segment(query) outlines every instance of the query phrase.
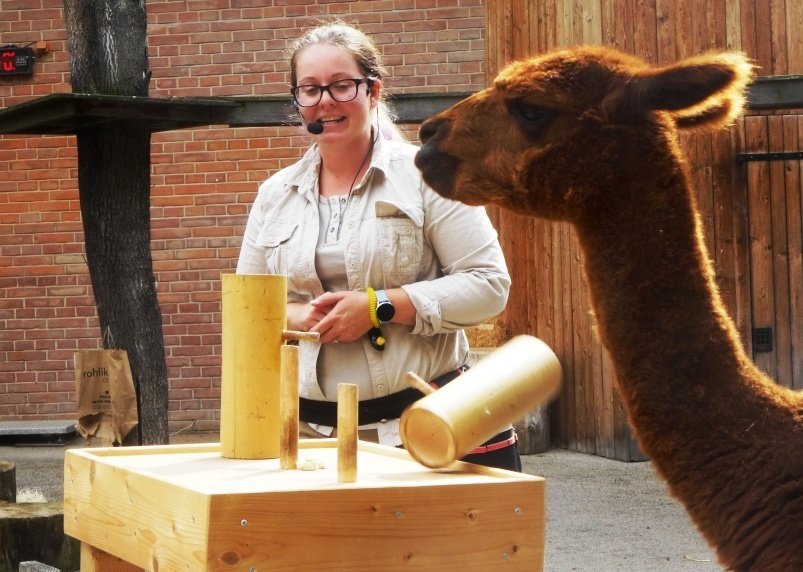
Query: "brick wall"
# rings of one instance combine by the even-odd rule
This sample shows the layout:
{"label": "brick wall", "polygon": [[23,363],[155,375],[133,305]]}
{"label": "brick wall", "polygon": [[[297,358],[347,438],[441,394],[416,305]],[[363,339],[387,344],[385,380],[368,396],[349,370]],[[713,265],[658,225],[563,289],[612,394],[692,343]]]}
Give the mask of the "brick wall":
{"label": "brick wall", "polygon": [[[391,73],[386,86],[390,92],[468,91],[484,86],[484,0],[271,1],[267,0],[147,1],[149,58],[153,73],[150,88],[152,97],[286,94],[287,80],[283,49],[312,20],[336,15],[357,23],[379,43]],[[248,210],[260,181],[295,160],[309,141],[294,127],[232,129],[216,127],[155,133],[152,140],[152,248],[162,314],[169,376],[170,429],[218,430],[220,373],[220,273],[233,271]],[[98,347],[100,334],[83,249],[83,238],[78,201],[76,152],[74,137],[34,136],[0,136],[0,419],[71,418],[76,408],[72,355],[76,349]],[[61,0],[0,0],[0,45],[46,41],[48,50],[36,60],[34,75],[0,79],[0,108],[52,93],[71,91]]]}

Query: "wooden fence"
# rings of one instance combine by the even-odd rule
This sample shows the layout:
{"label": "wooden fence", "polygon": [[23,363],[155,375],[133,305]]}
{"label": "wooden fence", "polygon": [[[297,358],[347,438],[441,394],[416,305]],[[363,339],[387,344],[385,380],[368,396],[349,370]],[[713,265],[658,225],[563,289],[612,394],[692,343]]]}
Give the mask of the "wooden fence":
{"label": "wooden fence", "polygon": [[[682,144],[686,153],[722,295],[737,324],[744,342],[759,366],[783,385],[803,389],[803,270],[801,260],[803,193],[803,168],[799,153],[803,139],[803,117],[797,110],[752,110],[729,131],[683,137]],[[608,45],[660,65],[711,49],[743,50],[760,65],[759,75],[791,75],[803,73],[803,0],[697,0],[487,0],[487,66],[489,83],[506,62],[561,47],[583,44]],[[611,362],[596,336],[582,273],[582,258],[572,230],[567,225],[527,219],[491,208],[514,280],[510,302],[500,323],[509,334],[528,333],[539,337],[552,346],[564,367],[564,390],[549,412],[552,445],[627,461],[643,458],[631,436],[622,405],[614,389],[615,381]]]}

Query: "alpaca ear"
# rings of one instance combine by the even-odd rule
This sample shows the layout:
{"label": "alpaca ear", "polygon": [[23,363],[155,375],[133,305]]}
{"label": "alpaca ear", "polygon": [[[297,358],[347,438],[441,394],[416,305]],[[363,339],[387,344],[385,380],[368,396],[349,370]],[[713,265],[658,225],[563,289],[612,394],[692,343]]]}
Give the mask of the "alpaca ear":
{"label": "alpaca ear", "polygon": [[713,124],[720,125],[730,121],[742,111],[745,90],[752,77],[753,66],[744,55],[735,53],[724,53],[699,56],[674,65],[642,72],[612,91],[603,101],[601,107],[604,115],[613,121],[632,121],[653,111],[663,111],[671,113],[678,121],[678,126],[682,128]]}
{"label": "alpaca ear", "polygon": [[698,109],[696,113],[679,114],[675,114],[676,124],[678,128],[683,130],[708,129],[728,125],[738,116],[744,106],[744,96],[721,100],[720,104],[702,109]]}

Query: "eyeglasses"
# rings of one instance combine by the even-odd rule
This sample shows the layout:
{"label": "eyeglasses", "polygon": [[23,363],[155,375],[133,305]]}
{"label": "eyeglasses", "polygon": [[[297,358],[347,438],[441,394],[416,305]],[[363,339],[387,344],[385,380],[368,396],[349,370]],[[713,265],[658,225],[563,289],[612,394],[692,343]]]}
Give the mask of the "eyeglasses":
{"label": "eyeglasses", "polygon": [[369,90],[373,86],[374,80],[370,78],[361,78],[357,79],[345,79],[337,81],[327,85],[316,85],[312,84],[302,85],[289,89],[294,100],[299,106],[306,107],[316,106],[322,99],[323,92],[327,92],[334,101],[341,102],[347,102],[355,99],[358,93],[359,85],[365,83],[369,86]]}

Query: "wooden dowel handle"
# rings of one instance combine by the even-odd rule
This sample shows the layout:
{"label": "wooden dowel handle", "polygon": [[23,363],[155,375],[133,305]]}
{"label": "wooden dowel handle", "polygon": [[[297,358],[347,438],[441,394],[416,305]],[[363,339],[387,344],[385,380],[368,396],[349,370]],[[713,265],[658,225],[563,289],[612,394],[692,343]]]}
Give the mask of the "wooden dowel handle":
{"label": "wooden dowel handle", "polygon": [[409,384],[414,388],[418,390],[425,395],[428,395],[433,393],[437,390],[433,387],[422,378],[412,371],[406,373],[406,378]]}
{"label": "wooden dowel handle", "polygon": [[317,332],[300,331],[290,330],[282,330],[282,339],[285,341],[318,341],[320,338],[320,334]]}

